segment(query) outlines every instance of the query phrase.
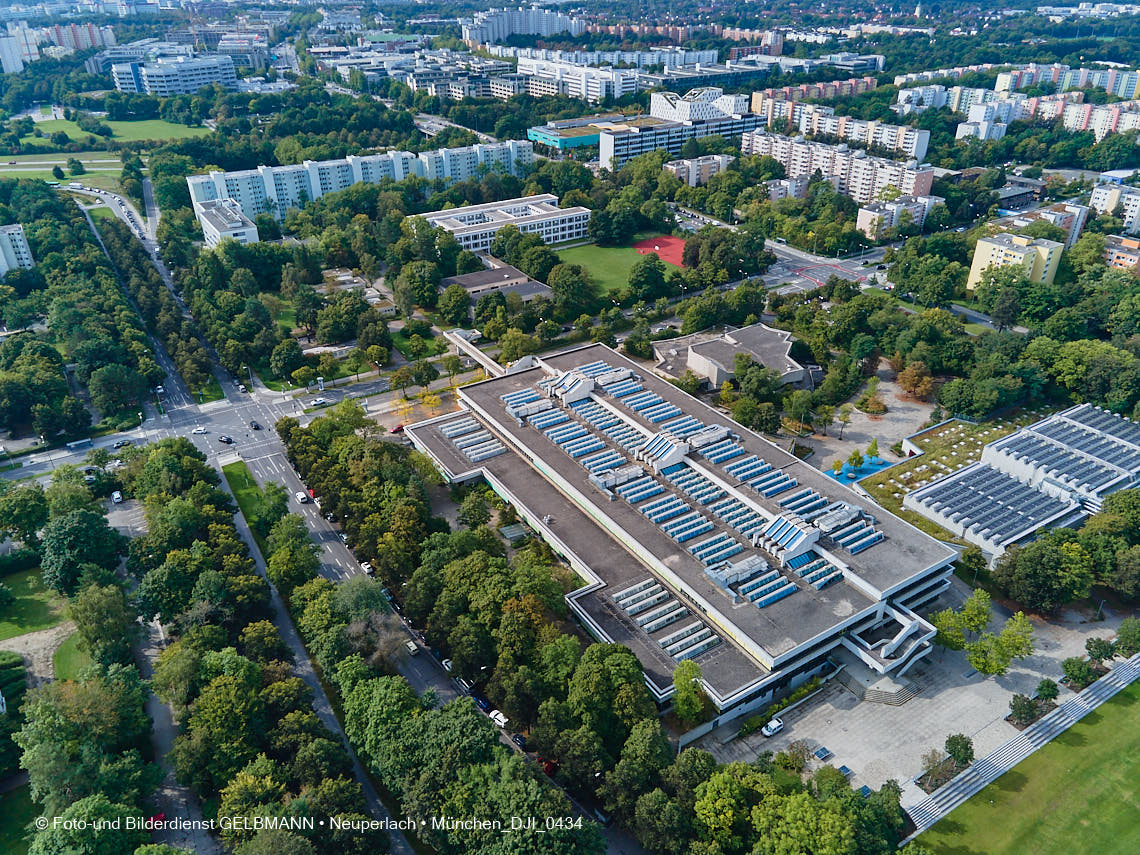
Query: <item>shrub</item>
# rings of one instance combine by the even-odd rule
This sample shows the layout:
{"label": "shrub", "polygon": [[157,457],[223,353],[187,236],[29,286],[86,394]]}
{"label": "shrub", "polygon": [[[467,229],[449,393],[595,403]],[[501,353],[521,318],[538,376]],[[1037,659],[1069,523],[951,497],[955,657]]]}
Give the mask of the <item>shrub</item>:
{"label": "shrub", "polygon": [[821,686],[822,682],[819,677],[813,677],[786,698],[769,706],[763,713],[747,718],[742,725],[740,731],[740,736],[746,736],[762,728],[772,717],[793,704],[805,698]]}
{"label": "shrub", "polygon": [[1056,699],[1059,694],[1059,688],[1057,683],[1051,679],[1045,678],[1040,681],[1036,690],[1036,695],[1039,700],[1048,702]]}
{"label": "shrub", "polygon": [[1037,704],[1034,700],[1023,694],[1016,694],[1010,699],[1010,704],[1011,717],[1014,723],[1025,726],[1033,722],[1037,717]]}
{"label": "shrub", "polygon": [[974,747],[971,739],[963,734],[953,734],[947,737],[945,744],[946,751],[958,766],[967,766],[974,760]]}
{"label": "shrub", "polygon": [[0,579],[15,573],[34,568],[40,563],[40,555],[38,551],[25,546],[13,550],[0,556]]}
{"label": "shrub", "polygon": [[1093,682],[1096,678],[1096,674],[1089,662],[1079,657],[1071,657],[1064,660],[1062,664],[1064,676],[1070,687],[1077,691],[1081,690]]}
{"label": "shrub", "polygon": [[1117,648],[1121,656],[1130,657],[1140,651],[1140,619],[1129,617],[1122,621],[1117,633]]}

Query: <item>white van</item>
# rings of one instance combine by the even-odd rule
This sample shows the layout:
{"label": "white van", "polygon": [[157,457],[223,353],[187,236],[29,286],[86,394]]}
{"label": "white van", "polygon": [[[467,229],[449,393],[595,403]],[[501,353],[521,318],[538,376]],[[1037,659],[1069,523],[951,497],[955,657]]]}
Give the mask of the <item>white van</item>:
{"label": "white van", "polygon": [[308,504],[310,500],[309,496],[303,491],[296,491],[295,494],[295,500],[300,504]]}

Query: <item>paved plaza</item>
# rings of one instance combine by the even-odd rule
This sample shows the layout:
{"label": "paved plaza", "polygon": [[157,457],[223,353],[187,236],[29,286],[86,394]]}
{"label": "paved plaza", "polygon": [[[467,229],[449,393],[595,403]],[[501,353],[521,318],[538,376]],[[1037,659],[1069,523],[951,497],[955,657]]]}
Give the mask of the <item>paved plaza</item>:
{"label": "paved plaza", "polygon": [[[1014,693],[1031,694],[1044,676],[1060,681],[1063,659],[1084,653],[1085,640],[1092,636],[1112,638],[1122,616],[1110,616],[1102,622],[1090,623],[1087,616],[1067,609],[1048,623],[1033,617],[1036,654],[1014,665],[1003,677],[985,677],[973,671],[963,653],[937,649],[906,675],[921,691],[901,707],[863,701],[834,679],[810,701],[782,715],[787,729],[770,740],[758,733],[738,738],[739,720],[719,728],[695,743],[722,762],[751,761],[761,752],[783,750],[792,741],[804,739],[814,748],[825,745],[834,755],[828,762],[836,767],[847,766],[853,773],[850,780],[855,788],[866,785],[876,789],[892,777],[902,785],[904,807],[917,803],[926,796],[911,780],[922,771],[922,756],[933,748],[941,750],[947,735],[961,732],[973,738],[976,756],[984,757],[1019,732],[1003,718],[1009,714],[1009,700]],[[968,587],[955,577],[951,591],[937,605],[959,604],[969,595]],[[994,623],[998,629],[1010,612],[996,605]],[[1063,703],[1074,694],[1063,686],[1057,703]]]}

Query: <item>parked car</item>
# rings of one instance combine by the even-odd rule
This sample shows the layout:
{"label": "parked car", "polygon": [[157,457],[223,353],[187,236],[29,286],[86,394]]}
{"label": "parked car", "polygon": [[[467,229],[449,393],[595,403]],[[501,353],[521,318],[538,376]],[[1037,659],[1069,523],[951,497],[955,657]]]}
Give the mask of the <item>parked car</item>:
{"label": "parked car", "polygon": [[165,394],[165,390],[163,385],[158,385],[155,389],[155,393],[159,395]]}
{"label": "parked car", "polygon": [[121,439],[123,440],[116,441],[113,446],[114,449],[118,449],[129,446],[133,443],[128,439]]}
{"label": "parked car", "polygon": [[410,656],[415,656],[419,654],[419,649],[415,642],[411,640],[407,640],[404,645],[405,649]]}
{"label": "parked car", "polygon": [[340,532],[338,535],[340,539],[343,544],[347,544],[348,538],[344,532]]}
{"label": "parked car", "polygon": [[231,444],[235,441],[230,436],[222,434],[218,437],[218,441],[224,444]]}
{"label": "parked car", "polygon": [[493,708],[490,702],[487,698],[480,694],[472,692],[471,696],[479,708],[485,712],[490,712]]}
{"label": "parked car", "polygon": [[296,491],[294,495],[295,500],[300,504],[308,504],[310,500],[309,496],[303,491]]}
{"label": "parked car", "polygon": [[527,742],[525,737],[521,734],[516,733],[511,736],[511,741],[524,752],[527,750]]}
{"label": "parked car", "polygon": [[123,494],[118,490],[114,490],[111,495],[111,499],[114,504],[118,504],[123,502]]}
{"label": "parked car", "polygon": [[445,671],[446,672],[450,673],[452,669],[452,659],[448,658],[449,659],[443,659],[441,663]]}
{"label": "parked car", "polygon": [[764,737],[769,738],[781,732],[784,728],[784,724],[780,718],[775,717],[761,728],[761,732]]}
{"label": "parked car", "polygon": [[374,569],[369,562],[362,562],[360,566],[364,573],[368,575],[372,575],[374,573]]}
{"label": "parked car", "polygon": [[401,434],[404,430],[404,424],[398,424],[392,428],[391,433],[396,434]]}
{"label": "parked car", "polygon": [[501,728],[505,728],[509,720],[502,712],[496,709],[490,712],[489,716],[496,725]]}

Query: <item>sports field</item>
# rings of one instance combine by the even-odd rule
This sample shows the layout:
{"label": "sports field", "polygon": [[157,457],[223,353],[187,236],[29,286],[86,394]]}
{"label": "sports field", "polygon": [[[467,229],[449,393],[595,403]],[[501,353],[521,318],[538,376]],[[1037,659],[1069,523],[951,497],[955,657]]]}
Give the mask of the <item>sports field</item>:
{"label": "sports field", "polygon": [[1075,852],[1102,855],[1132,855],[1140,850],[1140,826],[1136,825],[1140,802],[1140,728],[1140,683],[1135,683],[963,804],[916,841],[938,855],[1070,855]]}
{"label": "sports field", "polygon": [[646,255],[654,251],[664,262],[677,267],[684,267],[682,259],[685,242],[681,238],[670,236],[657,236],[644,239],[635,243],[634,247],[640,255]]}
{"label": "sports field", "polygon": [[[627,286],[631,269],[646,254],[653,251],[654,244],[665,247],[662,241],[677,241],[681,245],[676,251],[676,262],[669,260],[662,252],[658,253],[662,260],[680,266],[680,257],[684,242],[677,238],[659,236],[642,239],[630,247],[602,247],[591,245],[557,250],[562,262],[581,265],[586,268],[604,294],[617,293]],[[644,252],[640,249],[643,245],[647,246]]]}
{"label": "sports field", "polygon": [[[209,129],[202,127],[191,127],[159,119],[130,121],[107,121],[113,132],[112,139],[124,141],[158,140],[177,139],[204,135],[210,133]],[[63,119],[53,119],[36,123],[35,127],[46,137],[63,130],[72,140],[83,140],[92,135],[80,128],[75,122]],[[34,136],[24,137],[20,142],[34,144],[42,140]]]}

